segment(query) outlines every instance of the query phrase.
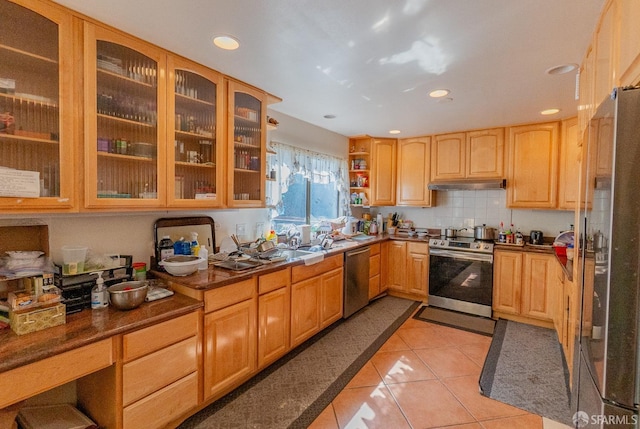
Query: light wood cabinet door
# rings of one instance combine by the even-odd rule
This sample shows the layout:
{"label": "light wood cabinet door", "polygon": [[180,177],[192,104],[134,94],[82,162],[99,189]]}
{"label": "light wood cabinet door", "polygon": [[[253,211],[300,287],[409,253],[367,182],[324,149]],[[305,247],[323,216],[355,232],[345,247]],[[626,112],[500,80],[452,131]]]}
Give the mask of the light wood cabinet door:
{"label": "light wood cabinet door", "polygon": [[535,318],[552,321],[553,319],[553,309],[551,303],[552,288],[555,283],[555,256],[549,254],[525,252],[524,257],[524,261],[522,291],[522,315]]}
{"label": "light wood cabinet door", "polygon": [[616,23],[616,16],[618,4],[616,1],[608,1],[601,15],[600,23],[595,36],[596,43],[595,56],[595,101],[597,106],[608,96],[616,85],[618,78],[617,61],[618,41]]}
{"label": "light wood cabinet door", "polygon": [[328,326],[342,317],[343,311],[343,269],[339,268],[321,276],[320,297],[320,329]]}
{"label": "light wood cabinet door", "polygon": [[407,258],[406,262],[407,272],[407,277],[406,284],[407,292],[418,295],[422,297],[426,297],[428,293],[428,282],[429,266],[428,245],[425,243],[410,243],[407,244]]}
{"label": "light wood cabinet door", "polygon": [[637,22],[640,22],[640,2],[636,1],[617,0],[618,14],[619,19],[617,27],[619,30],[619,64],[618,68],[620,77],[619,82],[620,86],[624,86],[636,84],[640,81],[640,27]]}
{"label": "light wood cabinet door", "polygon": [[465,133],[453,133],[451,134],[437,135],[433,138],[431,148],[431,181],[437,181],[459,179],[464,179],[466,170],[465,160],[466,154],[466,137]]}
{"label": "light wood cabinet door", "polygon": [[[584,57],[580,68],[579,83],[579,106],[578,110],[579,128],[579,133],[581,140],[589,125],[589,121],[593,115],[595,108],[595,88],[594,63],[595,53],[592,45],[590,45]],[[578,142],[582,145],[582,141]]]}
{"label": "light wood cabinet door", "polygon": [[473,131],[466,133],[466,178],[477,178],[481,179],[496,178],[500,179],[504,177],[504,128],[496,128],[494,129]]}
{"label": "light wood cabinet door", "polygon": [[556,208],[557,202],[558,163],[559,153],[559,122],[552,122],[512,127],[509,127],[508,154],[507,191],[507,208]]}
{"label": "light wood cabinet door", "polygon": [[154,46],[105,27],[85,22],[84,29],[85,112],[84,121],[85,151],[84,173],[85,177],[84,204],[85,208],[156,208],[166,206],[166,185],[163,181],[166,175],[166,52]]}
{"label": "light wood cabinet door", "polygon": [[290,338],[290,288],[286,286],[259,296],[258,301],[258,367],[262,368],[276,360],[283,355],[289,350]]}
{"label": "light wood cabinet door", "polygon": [[428,184],[430,180],[431,162],[431,138],[427,136],[413,139],[403,139],[398,141],[398,163],[397,174],[398,180],[396,205],[401,206],[431,207],[433,199],[433,191],[428,190]]}
{"label": "light wood cabinet door", "polygon": [[228,96],[227,121],[228,148],[227,171],[227,206],[232,207],[264,207],[265,201],[266,135],[266,105],[267,97],[265,93],[236,81],[228,80],[227,92]]}
{"label": "light wood cabinet door", "polygon": [[595,151],[596,160],[595,177],[611,177],[613,161],[612,157],[613,153],[612,145],[613,143],[613,136],[614,128],[613,119],[610,117],[603,117],[598,120],[597,130],[598,136],[598,144]]}
{"label": "light wood cabinet door", "polygon": [[221,207],[225,204],[225,190],[224,182],[226,170],[224,159],[224,82],[221,74],[195,63],[173,55],[167,55],[168,78],[167,87],[167,170],[167,206],[172,207],[194,208]]}
{"label": "light wood cabinet door", "polygon": [[205,399],[215,396],[231,386],[240,382],[251,375],[256,370],[256,352],[257,334],[256,299],[250,299],[204,315],[204,393]]}
{"label": "light wood cabinet door", "polygon": [[388,262],[387,275],[387,279],[386,283],[389,289],[405,292],[407,291],[406,282],[406,271],[405,271],[407,256],[407,243],[402,241],[389,241],[387,249],[387,258]]}
{"label": "light wood cabinet door", "polygon": [[575,210],[577,205],[579,182],[579,175],[578,173],[580,165],[581,148],[578,144],[578,122],[577,118],[573,118],[562,121],[562,135],[560,145],[561,148],[559,162],[559,182],[558,209]]}
{"label": "light wood cabinet door", "polygon": [[[380,286],[381,259],[379,251],[378,253],[370,256],[369,261],[369,292],[368,296],[370,300],[375,297],[381,293]],[[378,249],[380,248],[380,244],[377,244]]]}
{"label": "light wood cabinet door", "polygon": [[319,330],[321,325],[319,312],[320,302],[320,282],[313,278],[292,284],[291,295],[291,346],[294,347],[300,344]]}
{"label": "light wood cabinet door", "polygon": [[523,252],[495,250],[494,255],[493,305],[492,306],[493,310],[516,315],[520,314],[521,304],[521,299],[523,264]]}
{"label": "light wood cabinet door", "polygon": [[371,194],[370,205],[375,206],[393,206],[396,202],[396,173],[397,139],[376,139],[372,140],[372,153],[371,158],[372,168],[370,180]]}
{"label": "light wood cabinet door", "polygon": [[80,178],[77,174],[79,126],[75,109],[80,100],[76,86],[79,81],[74,56],[75,50],[71,14],[47,2],[28,0],[15,2],[0,0],[0,75],[5,82],[5,89],[0,92],[0,113],[7,115],[0,130],[0,166],[39,173],[39,187],[27,194],[19,193],[15,196],[0,197],[0,208],[3,213],[29,211],[71,211],[77,208],[77,184]]}

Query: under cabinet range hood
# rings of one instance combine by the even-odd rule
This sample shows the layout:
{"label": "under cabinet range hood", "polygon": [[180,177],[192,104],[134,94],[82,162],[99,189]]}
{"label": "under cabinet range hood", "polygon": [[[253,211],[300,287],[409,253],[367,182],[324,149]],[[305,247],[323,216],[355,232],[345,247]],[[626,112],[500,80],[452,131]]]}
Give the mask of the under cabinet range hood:
{"label": "under cabinet range hood", "polygon": [[506,189],[506,179],[490,179],[488,180],[463,180],[457,181],[435,182],[429,183],[428,188],[429,190],[444,191],[467,190],[478,190],[501,189]]}

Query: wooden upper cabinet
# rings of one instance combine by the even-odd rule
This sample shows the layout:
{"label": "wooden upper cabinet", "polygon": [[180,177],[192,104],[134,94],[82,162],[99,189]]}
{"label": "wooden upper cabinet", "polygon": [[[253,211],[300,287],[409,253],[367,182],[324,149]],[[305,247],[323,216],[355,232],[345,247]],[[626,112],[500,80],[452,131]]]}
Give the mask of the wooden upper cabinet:
{"label": "wooden upper cabinet", "polygon": [[370,192],[371,192],[370,205],[377,206],[392,206],[396,204],[396,165],[397,139],[392,139],[374,138],[372,141],[371,163]]}
{"label": "wooden upper cabinet", "polygon": [[228,96],[227,117],[228,154],[227,165],[228,171],[227,202],[228,207],[264,207],[265,202],[266,110],[267,95],[263,92],[244,84],[228,79],[227,98]]}
{"label": "wooden upper cabinet", "polygon": [[113,30],[86,22],[84,27],[85,105],[85,163],[84,204],[86,208],[153,208],[166,206],[166,186],[163,181],[166,176],[166,78],[166,53],[161,49]]}
{"label": "wooden upper cabinet", "polygon": [[396,205],[401,206],[408,206],[431,207],[433,199],[433,191],[428,190],[428,185],[430,178],[431,160],[431,137],[427,136],[415,138],[398,140],[397,188],[396,201]]}
{"label": "wooden upper cabinet", "polygon": [[0,208],[3,212],[36,211],[72,211],[76,205],[76,152],[77,124],[74,110],[77,99],[74,95],[75,73],[72,16],[60,8],[41,1],[29,0],[12,1],[0,0],[0,75],[3,81],[0,93],[0,167],[26,171],[33,177],[37,172],[39,183],[27,192],[12,192],[12,188],[5,188],[6,183],[0,185],[4,197],[0,197]]}
{"label": "wooden upper cabinet", "polygon": [[558,209],[573,210],[577,208],[579,180],[579,158],[581,155],[581,148],[578,144],[578,121],[576,117],[562,121],[561,132],[559,167]]}
{"label": "wooden upper cabinet", "polygon": [[509,128],[509,134],[507,151],[508,155],[507,178],[507,208],[555,208],[557,203],[558,160],[559,156],[559,122],[552,122],[512,127]]}
{"label": "wooden upper cabinet", "polygon": [[618,68],[620,77],[619,82],[620,86],[624,86],[636,84],[640,82],[640,24],[640,1],[617,0],[618,16],[617,22],[619,30],[618,36],[619,40],[618,42],[620,50]]}
{"label": "wooden upper cabinet", "polygon": [[[595,54],[591,44],[588,48],[580,68],[579,81],[579,106],[578,110],[579,130],[580,136],[583,136],[586,130],[589,125],[589,121],[595,110],[595,88],[595,68],[594,64]],[[582,139],[578,142],[582,145]]]}
{"label": "wooden upper cabinet", "polygon": [[500,128],[490,129],[441,135],[437,135],[433,138],[431,152],[431,180],[435,182],[442,181],[473,179],[499,179],[504,177],[504,129]]}
{"label": "wooden upper cabinet", "polygon": [[167,59],[168,80],[167,89],[167,205],[171,207],[221,207],[224,203],[224,175],[225,171],[224,146],[224,84],[222,75],[207,68],[177,56],[169,55]]}
{"label": "wooden upper cabinet", "polygon": [[618,42],[616,23],[617,23],[617,2],[611,0],[606,6],[601,16],[600,24],[596,32],[595,71],[595,97],[596,107],[610,94],[613,88],[617,86],[618,78],[617,62]]}
{"label": "wooden upper cabinet", "polygon": [[466,133],[466,178],[504,178],[504,173],[503,165],[504,163],[504,128],[496,128],[492,129],[473,131]]}
{"label": "wooden upper cabinet", "polygon": [[611,146],[613,143],[613,126],[614,126],[612,117],[599,118],[597,125],[597,146],[594,152],[596,159],[595,177],[611,177],[612,173],[613,159],[612,160],[613,150]]}
{"label": "wooden upper cabinet", "polygon": [[431,150],[431,181],[459,179],[465,179],[466,138],[465,133],[451,133],[453,134],[436,135],[433,139]]}

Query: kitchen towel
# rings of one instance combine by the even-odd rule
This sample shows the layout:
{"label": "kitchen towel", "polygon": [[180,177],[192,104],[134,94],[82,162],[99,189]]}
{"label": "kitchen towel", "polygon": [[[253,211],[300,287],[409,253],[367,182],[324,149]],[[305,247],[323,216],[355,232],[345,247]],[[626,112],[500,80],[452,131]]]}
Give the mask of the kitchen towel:
{"label": "kitchen towel", "polygon": [[568,370],[558,338],[554,330],[506,320],[500,318],[496,324],[490,348],[482,370],[479,382],[481,394],[488,397],[565,424],[572,426],[569,391]]}

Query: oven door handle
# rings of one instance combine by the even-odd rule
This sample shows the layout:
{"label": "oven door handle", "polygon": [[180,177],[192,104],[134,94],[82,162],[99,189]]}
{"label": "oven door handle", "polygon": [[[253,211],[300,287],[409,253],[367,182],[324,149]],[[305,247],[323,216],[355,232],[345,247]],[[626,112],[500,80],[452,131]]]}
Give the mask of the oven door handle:
{"label": "oven door handle", "polygon": [[452,251],[440,249],[429,249],[430,255],[437,256],[447,257],[456,259],[461,260],[467,260],[493,263],[493,255],[483,254],[478,254],[470,252],[458,251]]}

